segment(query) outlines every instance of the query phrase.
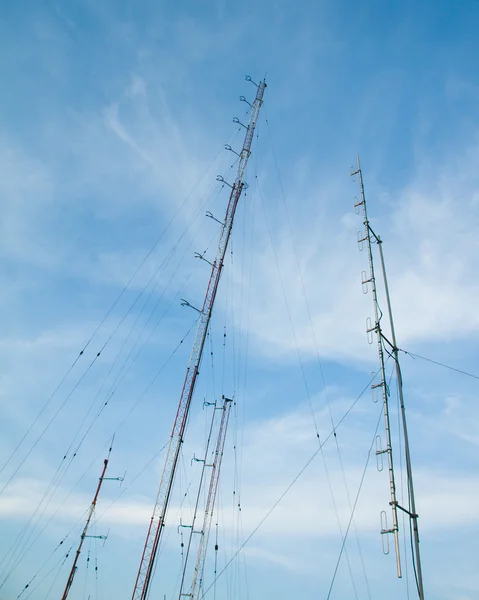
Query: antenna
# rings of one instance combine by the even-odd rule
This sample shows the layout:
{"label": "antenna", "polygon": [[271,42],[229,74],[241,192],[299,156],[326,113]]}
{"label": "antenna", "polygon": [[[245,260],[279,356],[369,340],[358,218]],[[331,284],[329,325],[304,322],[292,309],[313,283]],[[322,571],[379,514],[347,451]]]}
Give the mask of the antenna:
{"label": "antenna", "polygon": [[231,188],[225,219],[221,224],[221,229],[216,256],[211,268],[211,272],[202,308],[199,314],[197,330],[184,381],[157,495],[145,542],[131,600],[146,600],[149,588],[172,489],[181,446],[185,434],[191,402],[198,374],[221,274],[238,202],[245,186],[243,179],[248,160],[251,153],[251,145],[267,82],[263,80],[257,86],[256,94],[250,114],[250,119],[246,129],[243,145],[239,158],[234,182]]}
{"label": "antenna", "polygon": [[103,481],[108,480],[114,480],[123,481],[123,478],[106,478],[105,475],[108,465],[111,451],[111,447],[110,447],[107,459],[104,460],[103,468],[96,490],[94,497],[89,509],[87,518],[81,535],[80,540],[72,567],[61,600],[66,600],[70,591],[74,577],[78,568],[77,565],[85,538],[94,538],[103,540],[107,539],[108,535],[88,535],[88,532],[91,519],[95,510],[97,501]]}
{"label": "antenna", "polygon": [[359,173],[359,180],[361,197],[360,201],[355,203],[356,210],[363,208],[363,221],[365,228],[365,233],[358,237],[358,243],[362,249],[361,243],[365,242],[368,250],[369,270],[369,278],[362,280],[363,291],[370,282],[372,292],[374,311],[374,324],[370,324],[370,320],[368,319],[367,331],[370,343],[372,343],[372,335],[376,333],[380,369],[381,383],[371,387],[381,387],[382,391],[384,419],[385,423],[386,449],[377,449],[377,455],[387,454],[391,501],[392,517],[392,528],[388,529],[385,513],[382,513],[382,524],[381,535],[393,534],[396,555],[397,577],[402,578],[398,530],[397,508],[398,504],[397,500],[390,429],[389,406],[389,388],[386,380],[385,365],[382,341],[381,318],[377,295],[372,248],[372,239],[375,235],[371,228],[368,220],[362,173],[358,157],[358,169],[351,173],[351,177]]}
{"label": "antenna", "polygon": [[[214,408],[209,435],[197,497],[193,519],[193,524],[190,531],[179,594],[179,600],[183,597],[191,598],[191,600],[197,600],[201,591],[206,554],[215,502],[218,487],[220,471],[231,407],[232,399],[223,397],[222,406]],[[202,527],[199,531],[194,529],[199,501],[203,490],[202,483],[206,468],[211,468],[208,490],[208,494],[205,507]],[[200,535],[191,586],[188,593],[183,592],[185,579],[192,539],[194,534]],[[222,412],[220,424],[218,429],[217,438],[213,461],[211,464],[206,464],[211,436],[217,409]]]}
{"label": "antenna", "polygon": [[397,345],[391,303],[381,239],[377,235],[377,242],[379,250],[383,278],[386,296],[386,300],[391,331],[391,343],[386,340],[391,347],[391,351],[395,362],[402,424],[403,428],[403,433],[409,501],[409,510],[405,510],[402,506],[397,506],[408,515],[412,525],[414,542],[413,558],[415,565],[418,592],[420,600],[424,600],[424,594],[421,561],[419,543],[418,516],[416,512],[416,508],[412,469],[405,407],[403,393],[403,383],[401,370],[399,360],[399,351]]}
{"label": "antenna", "polygon": [[[366,230],[366,237],[358,242],[367,241],[368,250],[371,273],[371,279],[362,283],[364,287],[370,280],[373,293],[373,300],[375,307],[376,324],[375,328],[378,340],[382,379],[384,375],[384,364],[382,350],[382,339],[390,346],[396,370],[405,453],[409,503],[409,511],[401,506],[393,496],[393,489],[395,496],[394,475],[389,434],[389,417],[385,414],[387,443],[388,447],[386,451],[391,457],[389,465],[392,472],[391,485],[391,504],[393,511],[393,524],[396,523],[395,539],[397,553],[397,524],[396,507],[408,515],[412,526],[414,542],[414,546],[412,550],[413,564],[415,571],[418,594],[420,600],[424,600],[424,593],[419,543],[418,516],[416,509],[409,441],[403,391],[403,382],[399,359],[399,351],[397,345],[387,277],[381,238],[373,231],[368,221],[362,173],[358,156],[357,159],[358,169],[350,175],[359,174],[361,194],[361,201],[355,204],[357,211],[363,205],[364,223]],[[371,237],[378,244],[379,252],[391,333],[391,342],[385,337],[380,326],[380,317],[378,320],[378,309],[373,262]],[[399,552],[397,556],[398,568],[398,576],[401,577]],[[376,454],[381,456],[384,451],[379,449]],[[386,389],[383,378],[383,397]],[[384,405],[387,411],[387,393]],[[383,529],[382,533],[389,533]]]}

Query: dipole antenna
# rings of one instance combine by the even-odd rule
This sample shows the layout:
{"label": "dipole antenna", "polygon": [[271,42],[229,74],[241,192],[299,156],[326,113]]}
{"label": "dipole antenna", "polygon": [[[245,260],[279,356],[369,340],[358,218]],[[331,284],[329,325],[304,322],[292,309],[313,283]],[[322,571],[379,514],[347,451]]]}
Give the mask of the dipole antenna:
{"label": "dipole antenna", "polygon": [[76,572],[78,568],[77,565],[82,549],[85,538],[94,538],[106,540],[107,536],[105,535],[88,535],[89,526],[96,507],[97,501],[103,482],[103,481],[108,480],[123,481],[123,477],[110,478],[106,478],[105,475],[107,469],[112,448],[110,447],[107,459],[104,460],[103,468],[96,490],[93,500],[89,508],[87,518],[81,535],[80,540],[75,556],[74,560],[61,600],[66,600],[69,594]]}
{"label": "dipole antenna", "polygon": [[[221,224],[221,231],[215,259],[211,266],[211,272],[202,308],[197,310],[199,314],[199,320],[172,431],[158,491],[143,550],[131,600],[146,600],[168,507],[181,447],[187,424],[190,406],[198,374],[205,342],[219,283],[236,210],[239,199],[247,184],[243,180],[248,160],[251,153],[251,145],[266,86],[264,79],[257,84],[247,75],[246,80],[252,82],[257,88],[255,99],[251,107],[249,123],[245,125],[236,118],[232,119],[246,130],[242,149],[239,156],[235,179],[231,189],[225,217]],[[217,180],[226,183],[222,177],[218,176]],[[194,307],[184,300],[184,305]]]}
{"label": "dipole antenna", "polygon": [[382,521],[381,535],[393,534],[396,558],[397,576],[402,577],[399,543],[397,510],[398,504],[397,500],[391,438],[389,411],[389,397],[390,393],[386,378],[381,323],[382,314],[379,307],[376,284],[372,247],[372,241],[373,233],[369,223],[361,168],[358,156],[357,161],[357,170],[351,172],[351,176],[359,175],[360,190],[361,198],[355,205],[357,212],[362,206],[363,212],[363,222],[366,231],[358,236],[358,243],[361,250],[362,244],[366,242],[368,252],[369,270],[369,278],[364,272],[362,281],[363,291],[370,283],[372,292],[374,311],[374,325],[370,323],[369,317],[367,331],[368,337],[376,334],[381,380],[379,384],[374,384],[372,388],[380,387],[382,391],[383,407],[385,425],[386,449],[380,448],[376,450],[377,455],[387,454],[392,516],[392,528],[388,528],[385,512],[381,513]]}
{"label": "dipole antenna", "polygon": [[[214,423],[216,410],[221,410],[221,418],[217,436],[217,440],[212,463],[208,464],[204,461],[203,470],[211,468],[209,480],[208,493],[204,513],[202,527],[198,532],[194,528],[194,520],[191,528],[179,594],[179,600],[185,597],[194,600],[198,600],[202,588],[204,568],[208,543],[218,486],[222,460],[231,408],[232,400],[223,396],[223,402],[220,407],[216,407],[212,419]],[[199,540],[191,585],[189,592],[183,592],[190,547],[192,538],[195,534],[199,535]],[[202,490],[200,486],[198,493],[198,500]],[[215,549],[217,552],[217,543]]]}
{"label": "dipole antenna", "polygon": [[[364,217],[364,223],[368,240],[368,249],[370,264],[372,264],[372,254],[371,237],[378,245],[390,327],[391,333],[391,342],[385,337],[378,322],[377,332],[390,348],[395,364],[404,443],[409,505],[407,509],[397,503],[390,502],[393,508],[397,507],[408,515],[412,527],[414,543],[412,554],[418,594],[420,600],[424,600],[424,592],[420,552],[419,541],[418,518],[416,508],[409,440],[403,390],[403,382],[399,359],[399,350],[397,344],[388,283],[381,238],[374,232],[368,221],[362,173],[358,156],[357,161],[358,168],[352,175],[359,174],[361,193],[361,201],[355,204],[357,210],[363,205]],[[374,303],[377,309],[377,300],[374,281],[372,282]],[[365,238],[357,240],[361,243]],[[374,269],[372,275],[374,279]]]}

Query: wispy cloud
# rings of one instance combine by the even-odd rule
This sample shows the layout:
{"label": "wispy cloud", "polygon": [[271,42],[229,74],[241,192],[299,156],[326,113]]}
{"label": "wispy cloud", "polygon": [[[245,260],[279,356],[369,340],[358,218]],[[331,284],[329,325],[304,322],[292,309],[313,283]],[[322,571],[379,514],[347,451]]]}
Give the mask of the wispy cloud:
{"label": "wispy cloud", "polygon": [[[299,350],[309,357],[315,354],[314,341],[308,314],[308,305],[319,352],[325,358],[364,360],[365,354],[365,320],[372,312],[371,297],[361,294],[361,272],[368,269],[366,251],[356,253],[356,231],[363,229],[361,218],[344,212],[339,222],[335,213],[323,210],[324,191],[320,188],[300,190],[301,197],[316,197],[320,208],[315,208],[310,201],[308,219],[301,219],[301,234],[291,241],[290,228],[279,197],[275,202],[275,215],[257,225],[255,253],[250,283],[243,277],[242,284],[248,286],[251,299],[250,334],[263,353],[292,356],[296,350],[291,327],[293,326]],[[471,338],[479,325],[473,307],[478,291],[473,274],[478,270],[475,207],[477,203],[475,160],[477,146],[462,148],[451,165],[436,165],[441,175],[420,172],[417,178],[395,194],[377,197],[374,182],[368,188],[367,167],[365,173],[370,215],[374,227],[379,223],[378,233],[383,237],[394,311],[401,343],[406,346],[436,339],[447,341]],[[351,204],[357,189],[344,186],[329,198],[333,206]],[[375,216],[379,200],[382,209],[388,207],[389,215],[380,220]],[[382,288],[378,261],[378,286]],[[319,238],[316,232],[320,221],[322,229]],[[296,212],[291,206],[289,211],[296,218]]]}
{"label": "wispy cloud", "polygon": [[[36,557],[26,561],[25,572],[36,571],[36,560],[88,507],[97,476],[93,471],[109,438],[191,324],[173,301],[186,284],[191,303],[202,297],[208,274],[206,263],[194,270],[192,252],[207,250],[206,259],[213,254],[218,224],[202,221],[205,209],[221,219],[228,190],[218,191],[215,174],[227,175],[235,155],[217,152],[234,132],[230,118],[247,107],[234,101],[240,93],[249,97],[255,86],[240,82],[247,72],[255,78],[267,71],[269,84],[263,115],[247,173],[249,189],[241,201],[214,317],[207,364],[203,365],[178,479],[167,530],[179,561],[178,517],[191,518],[190,495],[180,507],[186,484],[199,478],[191,457],[203,448],[207,409],[201,410],[201,398],[217,396],[220,384],[209,375],[211,362],[221,371],[221,348],[229,359],[222,391],[235,392],[238,413],[231,425],[220,493],[221,519],[230,555],[266,514],[318,446],[306,385],[322,439],[331,431],[326,391],[336,420],[347,410],[376,361],[375,349],[366,343],[365,320],[372,312],[370,296],[361,294],[361,271],[368,269],[365,253],[358,253],[354,242],[361,223],[350,208],[358,187],[348,181],[348,167],[358,148],[361,154],[372,223],[384,241],[399,343],[420,353],[437,352],[445,362],[472,363],[477,355],[477,186],[477,71],[471,63],[475,48],[470,7],[449,19],[442,6],[430,11],[392,5],[385,14],[364,4],[361,11],[341,11],[332,3],[251,3],[227,7],[220,1],[209,7],[165,5],[160,12],[148,1],[129,10],[115,2],[89,2],[80,7],[67,2],[60,9],[8,7],[0,28],[4,43],[3,80],[10,83],[1,100],[0,183],[3,333],[0,349],[3,425],[0,453],[9,455],[77,353],[172,217],[176,218],[99,334],[100,347],[173,246],[176,251],[157,277],[158,284],[144,313],[136,306],[24,468],[0,500],[0,514],[7,533],[0,540],[2,546],[13,541],[35,508],[137,317],[139,329],[164,291],[158,314],[169,309],[159,332],[149,323],[150,345],[98,422],[42,519],[42,527],[77,482],[82,471],[87,473],[39,541]],[[477,519],[474,449],[478,443],[470,401],[476,391],[407,359],[407,400],[428,585],[437,598],[473,598],[478,584],[469,561]],[[251,567],[251,596],[271,593],[271,582],[278,582],[277,598],[323,590],[341,542],[322,457],[320,453],[244,549]],[[184,346],[117,436],[112,457],[130,477],[139,473],[169,434],[189,349]],[[105,565],[116,573],[109,592],[120,594],[128,587],[133,554],[139,553],[162,466],[158,457],[100,520],[122,543],[105,547]],[[336,433],[351,498],[356,493],[379,410],[362,400]],[[386,473],[376,474],[373,455],[356,514],[360,540],[374,558],[380,546],[378,514],[389,502]],[[335,444],[323,448],[340,521],[345,528],[350,510]],[[380,595],[390,574],[366,560],[373,585]],[[98,514],[116,495],[105,485]],[[24,575],[14,574],[10,596],[15,597]],[[289,215],[284,210],[275,162],[279,167]],[[323,360],[324,382],[315,359],[315,340]],[[71,390],[66,386],[50,408],[52,412]],[[233,507],[232,490],[240,496],[241,511]],[[50,411],[28,439],[30,444],[48,418]],[[359,572],[355,550],[351,549],[352,570]],[[117,562],[120,545],[130,555]],[[349,598],[349,588],[336,591]]]}

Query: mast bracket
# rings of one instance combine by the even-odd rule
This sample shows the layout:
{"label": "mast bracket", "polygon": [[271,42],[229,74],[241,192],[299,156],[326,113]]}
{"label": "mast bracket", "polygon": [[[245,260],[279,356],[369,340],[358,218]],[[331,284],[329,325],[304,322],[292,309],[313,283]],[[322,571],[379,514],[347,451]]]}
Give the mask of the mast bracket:
{"label": "mast bracket", "polygon": [[241,157],[241,155],[232,148],[229,144],[225,144],[224,148],[226,149],[224,150],[230,151],[237,155],[240,159]]}
{"label": "mast bracket", "polygon": [[419,515],[411,512],[405,508],[403,507],[396,501],[397,502],[390,502],[391,507],[392,506],[395,506],[401,510],[409,516],[410,518],[415,519],[419,518]]}
{"label": "mast bracket", "polygon": [[378,331],[378,324],[376,323],[373,325],[370,317],[367,317],[366,322],[366,330],[368,343],[371,344],[373,343],[373,333]]}
{"label": "mast bracket", "polygon": [[185,306],[193,309],[199,313],[199,314],[203,314],[205,313],[201,310],[197,308],[192,305],[186,300],[182,298],[181,301],[181,306]]}
{"label": "mast bracket", "polygon": [[216,179],[217,181],[227,185],[228,186],[232,189],[234,189],[234,185],[229,184],[224,178],[223,176],[219,175],[217,175]]}
{"label": "mast bracket", "polygon": [[390,346],[391,350],[395,353],[399,352],[399,348],[398,348],[384,335],[382,331],[381,332],[381,336],[384,341]]}
{"label": "mast bracket", "polygon": [[357,240],[359,251],[363,251],[364,247],[364,242],[367,241],[367,235],[365,238],[362,231],[358,231],[357,234]]}
{"label": "mast bracket", "polygon": [[246,96],[241,96],[240,95],[239,100],[246,103],[252,108],[252,104],[244,97]]}
{"label": "mast bracket", "polygon": [[206,211],[205,216],[209,218],[210,218],[218,223],[223,226],[225,225],[224,222],[221,221],[215,217],[214,216],[210,211]]}
{"label": "mast bracket", "polygon": [[181,520],[180,518],[180,523],[177,528],[178,533],[180,533],[180,529],[182,528],[191,529],[192,531],[193,527],[192,525],[186,525],[182,524]]}
{"label": "mast bracket", "polygon": [[373,282],[373,278],[371,277],[367,278],[367,275],[365,271],[362,271],[361,275],[361,279],[362,289],[363,293],[366,294],[368,293],[368,283]]}
{"label": "mast bracket", "polygon": [[249,126],[243,124],[237,117],[233,117],[233,121],[235,124],[239,124],[241,126],[246,129],[249,129]]}
{"label": "mast bracket", "polygon": [[354,206],[356,214],[359,214],[359,208],[364,205],[364,201],[363,200],[358,202],[357,199],[357,197],[355,197],[356,203],[355,201]]}
{"label": "mast bracket", "polygon": [[[126,475],[126,469],[123,475],[124,476],[116,477],[103,477],[103,481],[119,481],[120,483],[121,484],[124,482]],[[121,486],[120,484],[120,488]]]}
{"label": "mast bracket", "polygon": [[198,252],[195,252],[194,255],[195,258],[202,260],[208,263],[209,265],[213,267],[213,263],[212,263],[204,257],[205,256]]}

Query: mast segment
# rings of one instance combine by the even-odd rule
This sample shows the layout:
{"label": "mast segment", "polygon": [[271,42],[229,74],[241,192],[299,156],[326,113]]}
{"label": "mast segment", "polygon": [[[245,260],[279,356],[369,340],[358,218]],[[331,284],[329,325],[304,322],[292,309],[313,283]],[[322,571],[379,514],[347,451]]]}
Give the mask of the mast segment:
{"label": "mast segment", "polygon": [[[388,284],[381,238],[372,229],[368,220],[362,173],[358,156],[357,160],[358,168],[352,175],[359,174],[361,194],[361,201],[355,205],[357,209],[363,205],[364,223],[367,235],[358,242],[367,242],[371,273],[371,278],[363,283],[371,282],[375,310],[376,324],[374,328],[378,337],[383,393],[386,409],[388,392],[384,378],[384,364],[381,339],[390,346],[395,365],[398,389],[405,455],[409,504],[408,509],[402,507],[392,495],[393,489],[395,496],[394,473],[392,469],[391,490],[391,504],[393,511],[393,530],[396,523],[395,544],[397,550],[397,522],[396,507],[408,515],[412,526],[414,543],[412,554],[418,594],[420,600],[424,600],[424,591],[419,543],[418,516],[416,509],[409,441],[403,391],[403,382],[399,359],[399,350],[397,344]],[[380,319],[378,319],[378,307],[373,264],[371,238],[378,244],[379,252],[391,333],[391,342],[385,337],[380,326]],[[386,423],[387,451],[390,458],[390,469],[393,468],[389,431],[389,418],[385,415]],[[397,554],[398,576],[401,577],[399,553]],[[393,531],[384,529],[381,533],[386,534]]]}
{"label": "mast segment", "polygon": [[383,409],[385,425],[386,449],[376,451],[381,454],[387,454],[392,516],[392,528],[382,527],[381,535],[393,534],[396,558],[397,575],[400,579],[402,575],[399,544],[396,489],[392,449],[389,412],[389,388],[387,384],[383,347],[383,336],[381,326],[381,319],[377,293],[372,248],[372,237],[376,236],[369,225],[362,173],[358,157],[358,169],[350,174],[359,176],[361,200],[354,205],[358,210],[361,206],[363,210],[363,221],[365,229],[364,237],[358,239],[359,244],[366,242],[368,251],[369,271],[369,278],[362,280],[363,286],[371,285],[374,309],[374,325],[367,329],[368,334],[375,332],[376,336],[379,360],[381,382],[372,388],[381,387],[382,391]]}
{"label": "mast segment", "polygon": [[375,236],[379,249],[380,258],[386,297],[391,333],[391,342],[386,340],[391,347],[391,351],[394,359],[397,379],[400,408],[404,443],[409,505],[409,511],[398,505],[398,507],[408,514],[412,526],[414,543],[413,555],[417,587],[420,600],[424,600],[424,593],[420,552],[419,542],[418,515],[416,512],[416,508],[412,468],[410,453],[409,441],[403,392],[403,383],[401,370],[399,360],[399,350],[397,345],[389,291],[384,258],[382,247],[382,241],[379,236]]}
{"label": "mast segment", "polygon": [[[240,154],[234,183],[231,187],[231,191],[224,221],[221,224],[221,232],[215,259],[211,267],[211,273],[202,308],[199,312],[199,320],[173,427],[158,491],[132,595],[132,600],[146,600],[171,494],[181,446],[185,432],[191,403],[207,334],[228,244],[230,237],[238,201],[246,185],[243,179],[248,160],[251,153],[251,145],[266,85],[264,80],[257,84],[256,96],[251,108],[249,124],[244,126],[246,130],[243,146]],[[247,81],[253,81],[248,76]],[[218,181],[224,181],[220,176]],[[233,120],[239,123],[238,119]]]}
{"label": "mast segment", "polygon": [[[231,410],[232,400],[223,396],[223,405],[214,411],[221,410],[221,421],[218,429],[217,440],[213,460],[211,464],[204,464],[204,468],[211,468],[207,497],[202,527],[199,531],[194,531],[194,521],[190,533],[190,540],[188,546],[189,551],[192,536],[196,534],[200,536],[191,585],[189,592],[183,592],[184,587],[184,579],[188,561],[188,553],[185,560],[185,565],[179,595],[179,600],[185,597],[194,600],[198,600],[201,593],[203,578],[204,568],[209,537],[217,492],[227,430]],[[198,495],[202,492],[199,488]]]}
{"label": "mast segment", "polygon": [[[79,544],[76,552],[74,561],[65,587],[61,600],[66,600],[69,594],[77,569],[77,565],[85,538],[90,537],[95,537],[101,539],[106,539],[106,536],[89,536],[88,532],[91,520],[93,516],[96,506],[98,497],[104,480],[109,479],[120,480],[121,482],[124,478],[106,478],[105,475],[110,458],[105,459],[102,471],[93,500],[90,506],[85,524],[81,535]],[[108,456],[109,457],[111,452],[111,447]]]}

